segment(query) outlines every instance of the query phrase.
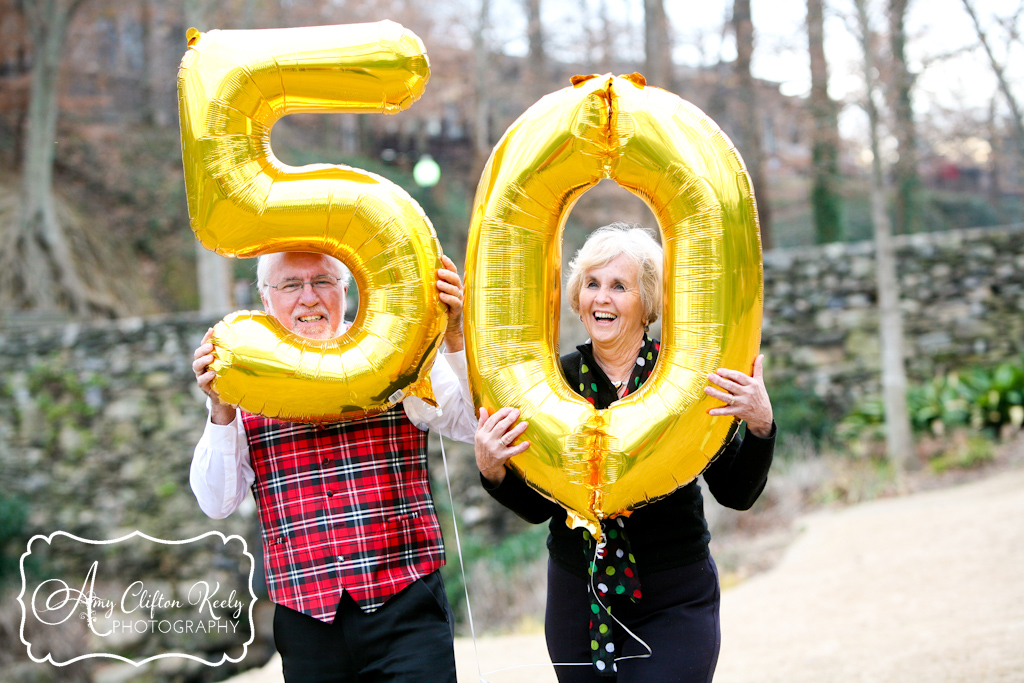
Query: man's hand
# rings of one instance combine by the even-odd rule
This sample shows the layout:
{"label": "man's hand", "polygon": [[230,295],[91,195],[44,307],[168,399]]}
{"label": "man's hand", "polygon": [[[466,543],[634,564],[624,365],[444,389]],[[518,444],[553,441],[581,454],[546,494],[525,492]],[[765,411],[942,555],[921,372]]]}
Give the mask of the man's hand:
{"label": "man's hand", "polygon": [[448,307],[448,322],[444,337],[445,346],[450,353],[464,350],[464,341],[462,323],[463,301],[462,283],[454,263],[451,259],[442,254],[441,258],[444,268],[437,271],[438,280],[436,284],[441,301]]}
{"label": "man's hand", "polygon": [[214,330],[210,328],[204,336],[201,345],[194,351],[194,360],[192,366],[199,387],[211,400],[210,419],[214,424],[223,425],[231,424],[235,417],[235,410],[232,406],[222,403],[212,385],[216,373],[207,367],[214,361],[214,346],[211,340]]}

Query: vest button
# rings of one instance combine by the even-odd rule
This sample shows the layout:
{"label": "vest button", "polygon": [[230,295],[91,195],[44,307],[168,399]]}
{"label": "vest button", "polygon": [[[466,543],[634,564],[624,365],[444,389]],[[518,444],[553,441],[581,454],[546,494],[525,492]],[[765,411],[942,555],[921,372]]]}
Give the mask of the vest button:
{"label": "vest button", "polygon": [[338,563],[342,563],[344,560],[344,556],[342,555],[338,555],[337,558],[336,557]]}
{"label": "vest button", "polygon": [[332,497],[334,496],[336,492],[333,490],[328,490],[326,494],[328,497]]}

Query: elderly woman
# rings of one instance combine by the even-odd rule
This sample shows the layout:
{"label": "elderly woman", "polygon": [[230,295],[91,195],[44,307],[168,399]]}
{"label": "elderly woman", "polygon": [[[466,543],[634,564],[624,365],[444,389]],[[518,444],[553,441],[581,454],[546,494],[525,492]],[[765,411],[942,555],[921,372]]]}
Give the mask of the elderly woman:
{"label": "elderly woman", "polygon": [[[602,545],[597,548],[587,531],[567,527],[565,510],[528,487],[518,475],[506,467],[509,458],[527,450],[529,442],[515,443],[527,428],[515,409],[503,408],[490,415],[482,408],[474,447],[483,485],[495,499],[531,523],[550,522],[547,603],[545,628],[548,650],[560,682],[619,680],[623,682],[711,681],[717,661],[720,642],[719,614],[720,592],[716,566],[709,552],[709,536],[699,484],[694,481],[666,497],[636,509],[630,516],[604,521]],[[601,410],[638,389],[652,372],[661,345],[646,333],[661,311],[662,250],[650,233],[637,226],[617,222],[594,232],[572,260],[567,288],[572,312],[579,314],[591,339],[560,359],[568,384]],[[733,416],[747,423],[746,438],[733,438],[703,474],[709,490],[722,505],[741,510],[748,510],[763,490],[772,458],[775,432],[771,405],[762,380],[762,356],[752,361],[752,375],[726,368],[709,375],[705,392],[723,403],[708,414]],[[650,657],[640,641],[650,646]],[[600,601],[589,588],[593,584]]]}

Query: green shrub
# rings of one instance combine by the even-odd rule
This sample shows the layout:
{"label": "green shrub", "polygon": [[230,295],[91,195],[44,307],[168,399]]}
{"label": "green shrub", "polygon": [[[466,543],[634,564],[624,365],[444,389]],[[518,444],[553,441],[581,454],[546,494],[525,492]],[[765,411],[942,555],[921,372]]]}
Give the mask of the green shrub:
{"label": "green shrub", "polygon": [[809,441],[817,448],[835,437],[835,428],[840,416],[836,410],[810,388],[800,386],[791,379],[779,380],[771,379],[768,387],[775,420],[779,430],[777,451],[784,455],[793,450],[787,446],[787,442],[796,441]]}
{"label": "green shrub", "polygon": [[[1004,363],[993,367],[975,367],[938,376],[928,382],[910,385],[907,396],[908,409],[912,425],[916,431],[939,435],[959,427],[990,430],[996,436],[1007,426],[1018,428],[1024,423],[1024,360]],[[865,429],[884,423],[884,408],[881,398],[872,397],[859,403],[843,421],[843,430],[845,434],[860,435]]]}

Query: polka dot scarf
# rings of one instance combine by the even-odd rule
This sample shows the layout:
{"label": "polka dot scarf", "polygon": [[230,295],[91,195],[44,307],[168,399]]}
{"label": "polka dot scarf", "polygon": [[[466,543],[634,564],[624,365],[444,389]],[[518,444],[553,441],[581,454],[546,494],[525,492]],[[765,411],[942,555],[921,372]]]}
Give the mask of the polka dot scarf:
{"label": "polka dot scarf", "polygon": [[[587,539],[590,583],[588,587],[591,615],[589,627],[591,641],[592,661],[596,673],[601,676],[615,676],[617,672],[615,645],[613,639],[613,619],[609,602],[609,596],[627,596],[634,602],[642,597],[636,565],[624,527],[623,517],[602,521],[602,540],[595,545],[593,537],[584,530]],[[655,355],[660,349],[660,345],[645,334],[636,363],[628,381],[625,396],[633,392],[647,380],[653,370]],[[598,377],[584,358],[581,362],[579,393],[593,405],[597,406]]]}
{"label": "polka dot scarf", "polygon": [[[645,333],[637,359],[630,377],[627,381],[626,395],[635,391],[647,380],[653,370],[656,352],[660,351],[660,343],[655,341]],[[607,407],[605,406],[597,406],[597,395],[599,391],[599,376],[605,382],[613,387],[613,394],[615,390],[614,386],[598,368],[596,373],[588,362],[586,356],[581,356],[579,394],[596,407]]]}

